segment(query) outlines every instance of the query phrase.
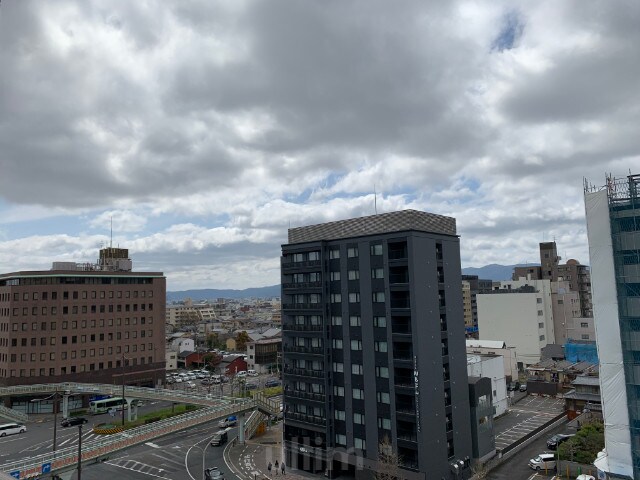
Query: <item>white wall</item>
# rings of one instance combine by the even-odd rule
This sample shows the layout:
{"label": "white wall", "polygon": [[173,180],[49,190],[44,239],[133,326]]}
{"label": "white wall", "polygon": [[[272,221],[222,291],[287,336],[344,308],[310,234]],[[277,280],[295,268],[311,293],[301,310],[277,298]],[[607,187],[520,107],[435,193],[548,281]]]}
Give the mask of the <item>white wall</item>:
{"label": "white wall", "polygon": [[480,354],[499,355],[503,360],[503,366],[505,378],[510,376],[512,381],[516,381],[518,379],[517,360],[517,353],[514,347],[504,349],[502,348],[497,348],[474,346],[469,346],[470,340],[467,340],[467,346],[466,351],[467,355],[476,354]]}
{"label": "white wall", "polygon": [[590,257],[595,329],[600,369],[600,381],[603,415],[605,426],[605,441],[606,455],[595,462],[599,469],[633,478],[633,461],[631,451],[631,440],[621,339],[610,221],[607,190],[584,194]]}
{"label": "white wall", "polygon": [[491,378],[493,395],[494,417],[496,417],[506,413],[508,407],[506,379],[504,374],[503,361],[502,357],[498,356],[471,355],[467,355],[467,369],[469,377],[470,376]]}
{"label": "white wall", "polygon": [[171,346],[172,350],[178,353],[185,351],[195,351],[195,343],[193,339],[187,338],[177,338],[172,341]]}
{"label": "white wall", "polygon": [[[537,293],[504,293],[500,294],[477,294],[477,300],[479,335],[480,340],[490,340],[497,339],[504,340],[508,347],[514,347],[517,353],[518,362],[522,362],[525,367],[539,362],[541,357],[541,348],[547,345],[548,333],[547,321],[544,315],[538,315],[540,305],[537,300],[541,295]],[[553,343],[553,332],[548,343]],[[543,323],[543,327],[539,328],[539,323]]]}
{"label": "white wall", "polygon": [[176,370],[177,368],[177,354],[176,352],[171,350],[167,350],[165,353],[165,357],[166,365],[165,369],[168,371],[171,370]]}

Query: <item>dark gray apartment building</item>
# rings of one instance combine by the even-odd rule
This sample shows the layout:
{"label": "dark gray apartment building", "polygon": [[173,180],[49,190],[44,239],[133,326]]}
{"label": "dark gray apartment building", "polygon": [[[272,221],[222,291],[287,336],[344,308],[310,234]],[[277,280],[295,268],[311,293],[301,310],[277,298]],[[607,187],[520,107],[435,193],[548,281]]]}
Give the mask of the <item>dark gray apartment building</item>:
{"label": "dark gray apartment building", "polygon": [[411,210],[289,229],[288,244],[282,246],[282,303],[285,461],[290,466],[334,477],[342,475],[369,479],[380,466],[377,462],[381,452],[391,452],[401,465],[400,477],[415,479],[459,479],[461,464],[472,455],[469,400],[462,301],[459,242],[454,218]]}

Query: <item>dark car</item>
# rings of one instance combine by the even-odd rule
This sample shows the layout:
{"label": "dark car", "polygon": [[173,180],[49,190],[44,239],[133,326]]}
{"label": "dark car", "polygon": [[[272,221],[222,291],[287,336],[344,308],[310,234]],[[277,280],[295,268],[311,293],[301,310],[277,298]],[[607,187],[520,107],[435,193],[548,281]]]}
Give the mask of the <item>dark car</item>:
{"label": "dark car", "polygon": [[87,419],[83,417],[75,417],[71,418],[66,418],[61,421],[61,426],[63,427],[67,427],[81,425],[88,423]]}
{"label": "dark car", "polygon": [[227,431],[219,431],[212,437],[211,442],[210,441],[211,446],[220,446],[227,442],[228,438],[228,434]]}
{"label": "dark car", "polygon": [[254,383],[249,382],[245,384],[245,388],[248,390],[254,390],[258,388],[258,385]]}
{"label": "dark car", "polygon": [[267,388],[276,387],[281,385],[281,383],[279,380],[271,379],[273,380],[266,381],[264,385],[266,389]]}
{"label": "dark car", "polygon": [[547,447],[552,450],[555,450],[562,443],[568,440],[574,436],[573,434],[556,434],[547,440]]}

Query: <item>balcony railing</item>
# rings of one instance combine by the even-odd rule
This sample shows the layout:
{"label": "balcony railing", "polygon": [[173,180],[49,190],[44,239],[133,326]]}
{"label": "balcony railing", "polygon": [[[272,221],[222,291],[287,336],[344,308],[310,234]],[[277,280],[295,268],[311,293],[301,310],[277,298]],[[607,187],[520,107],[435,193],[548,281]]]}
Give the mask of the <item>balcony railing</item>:
{"label": "balcony railing", "polygon": [[321,266],[321,260],[314,260],[298,262],[294,262],[285,258],[281,258],[281,265],[284,269],[295,268],[300,268],[317,267]]}
{"label": "balcony railing", "polygon": [[323,325],[298,324],[285,324],[281,327],[286,331],[298,331],[303,332],[307,331],[312,332],[322,331]]}
{"label": "balcony railing", "polygon": [[292,390],[285,390],[284,394],[288,397],[308,400],[325,403],[326,397],[324,394],[308,392]]}
{"label": "balcony railing", "polygon": [[302,368],[297,368],[286,366],[284,368],[284,373],[293,375],[309,377],[320,378],[324,378],[325,374],[325,370],[310,370]]}
{"label": "balcony railing", "polygon": [[323,347],[313,347],[295,346],[285,345],[283,347],[283,351],[289,353],[299,353],[319,355],[323,355],[324,351]]}
{"label": "balcony railing", "polygon": [[320,281],[308,282],[297,282],[283,283],[282,286],[285,289],[299,289],[318,288],[322,287],[322,282]]}
{"label": "balcony railing", "polygon": [[318,309],[322,309],[323,305],[322,303],[289,303],[287,304],[283,304],[282,307],[285,310],[299,310]]}
{"label": "balcony railing", "polygon": [[401,440],[413,442],[417,442],[417,436],[415,432],[404,432],[398,431],[397,436],[398,440]]}
{"label": "balcony railing", "polygon": [[391,299],[390,305],[392,309],[405,309],[410,308],[410,301],[407,299]]}
{"label": "balcony railing", "polygon": [[317,416],[300,413],[290,412],[286,412],[286,419],[290,419],[302,422],[307,423],[318,425],[326,425],[326,418],[322,417],[317,417]]}

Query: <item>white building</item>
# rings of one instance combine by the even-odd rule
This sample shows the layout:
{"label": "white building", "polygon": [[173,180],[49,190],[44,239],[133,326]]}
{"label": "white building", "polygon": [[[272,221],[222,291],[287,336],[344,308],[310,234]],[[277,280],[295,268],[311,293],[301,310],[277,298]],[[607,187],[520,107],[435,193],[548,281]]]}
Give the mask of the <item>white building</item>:
{"label": "white building", "polygon": [[466,352],[468,356],[472,354],[481,355],[498,355],[502,357],[504,373],[507,382],[511,382],[517,380],[518,376],[517,361],[517,353],[514,347],[508,347],[503,340],[486,340],[466,339]]}
{"label": "white building", "polygon": [[549,280],[533,280],[521,278],[515,281],[502,281],[498,289],[486,294],[477,294],[477,299],[479,338],[483,340],[489,340],[497,338],[503,339],[509,347],[514,347],[518,356],[518,368],[523,369],[540,361],[542,348],[555,340],[551,295],[551,286]]}
{"label": "white building", "polygon": [[177,368],[177,351],[167,350],[165,352],[165,358],[166,364],[165,369],[168,371],[176,370]]}
{"label": "white building", "polygon": [[178,353],[185,351],[195,351],[195,343],[193,339],[184,337],[179,337],[181,338],[176,338],[172,340],[171,344],[170,349]]}
{"label": "white building", "polygon": [[508,406],[508,398],[506,382],[503,365],[503,359],[498,355],[467,355],[467,370],[469,376],[490,378],[492,383],[492,390],[494,413],[494,418],[507,412]]}

